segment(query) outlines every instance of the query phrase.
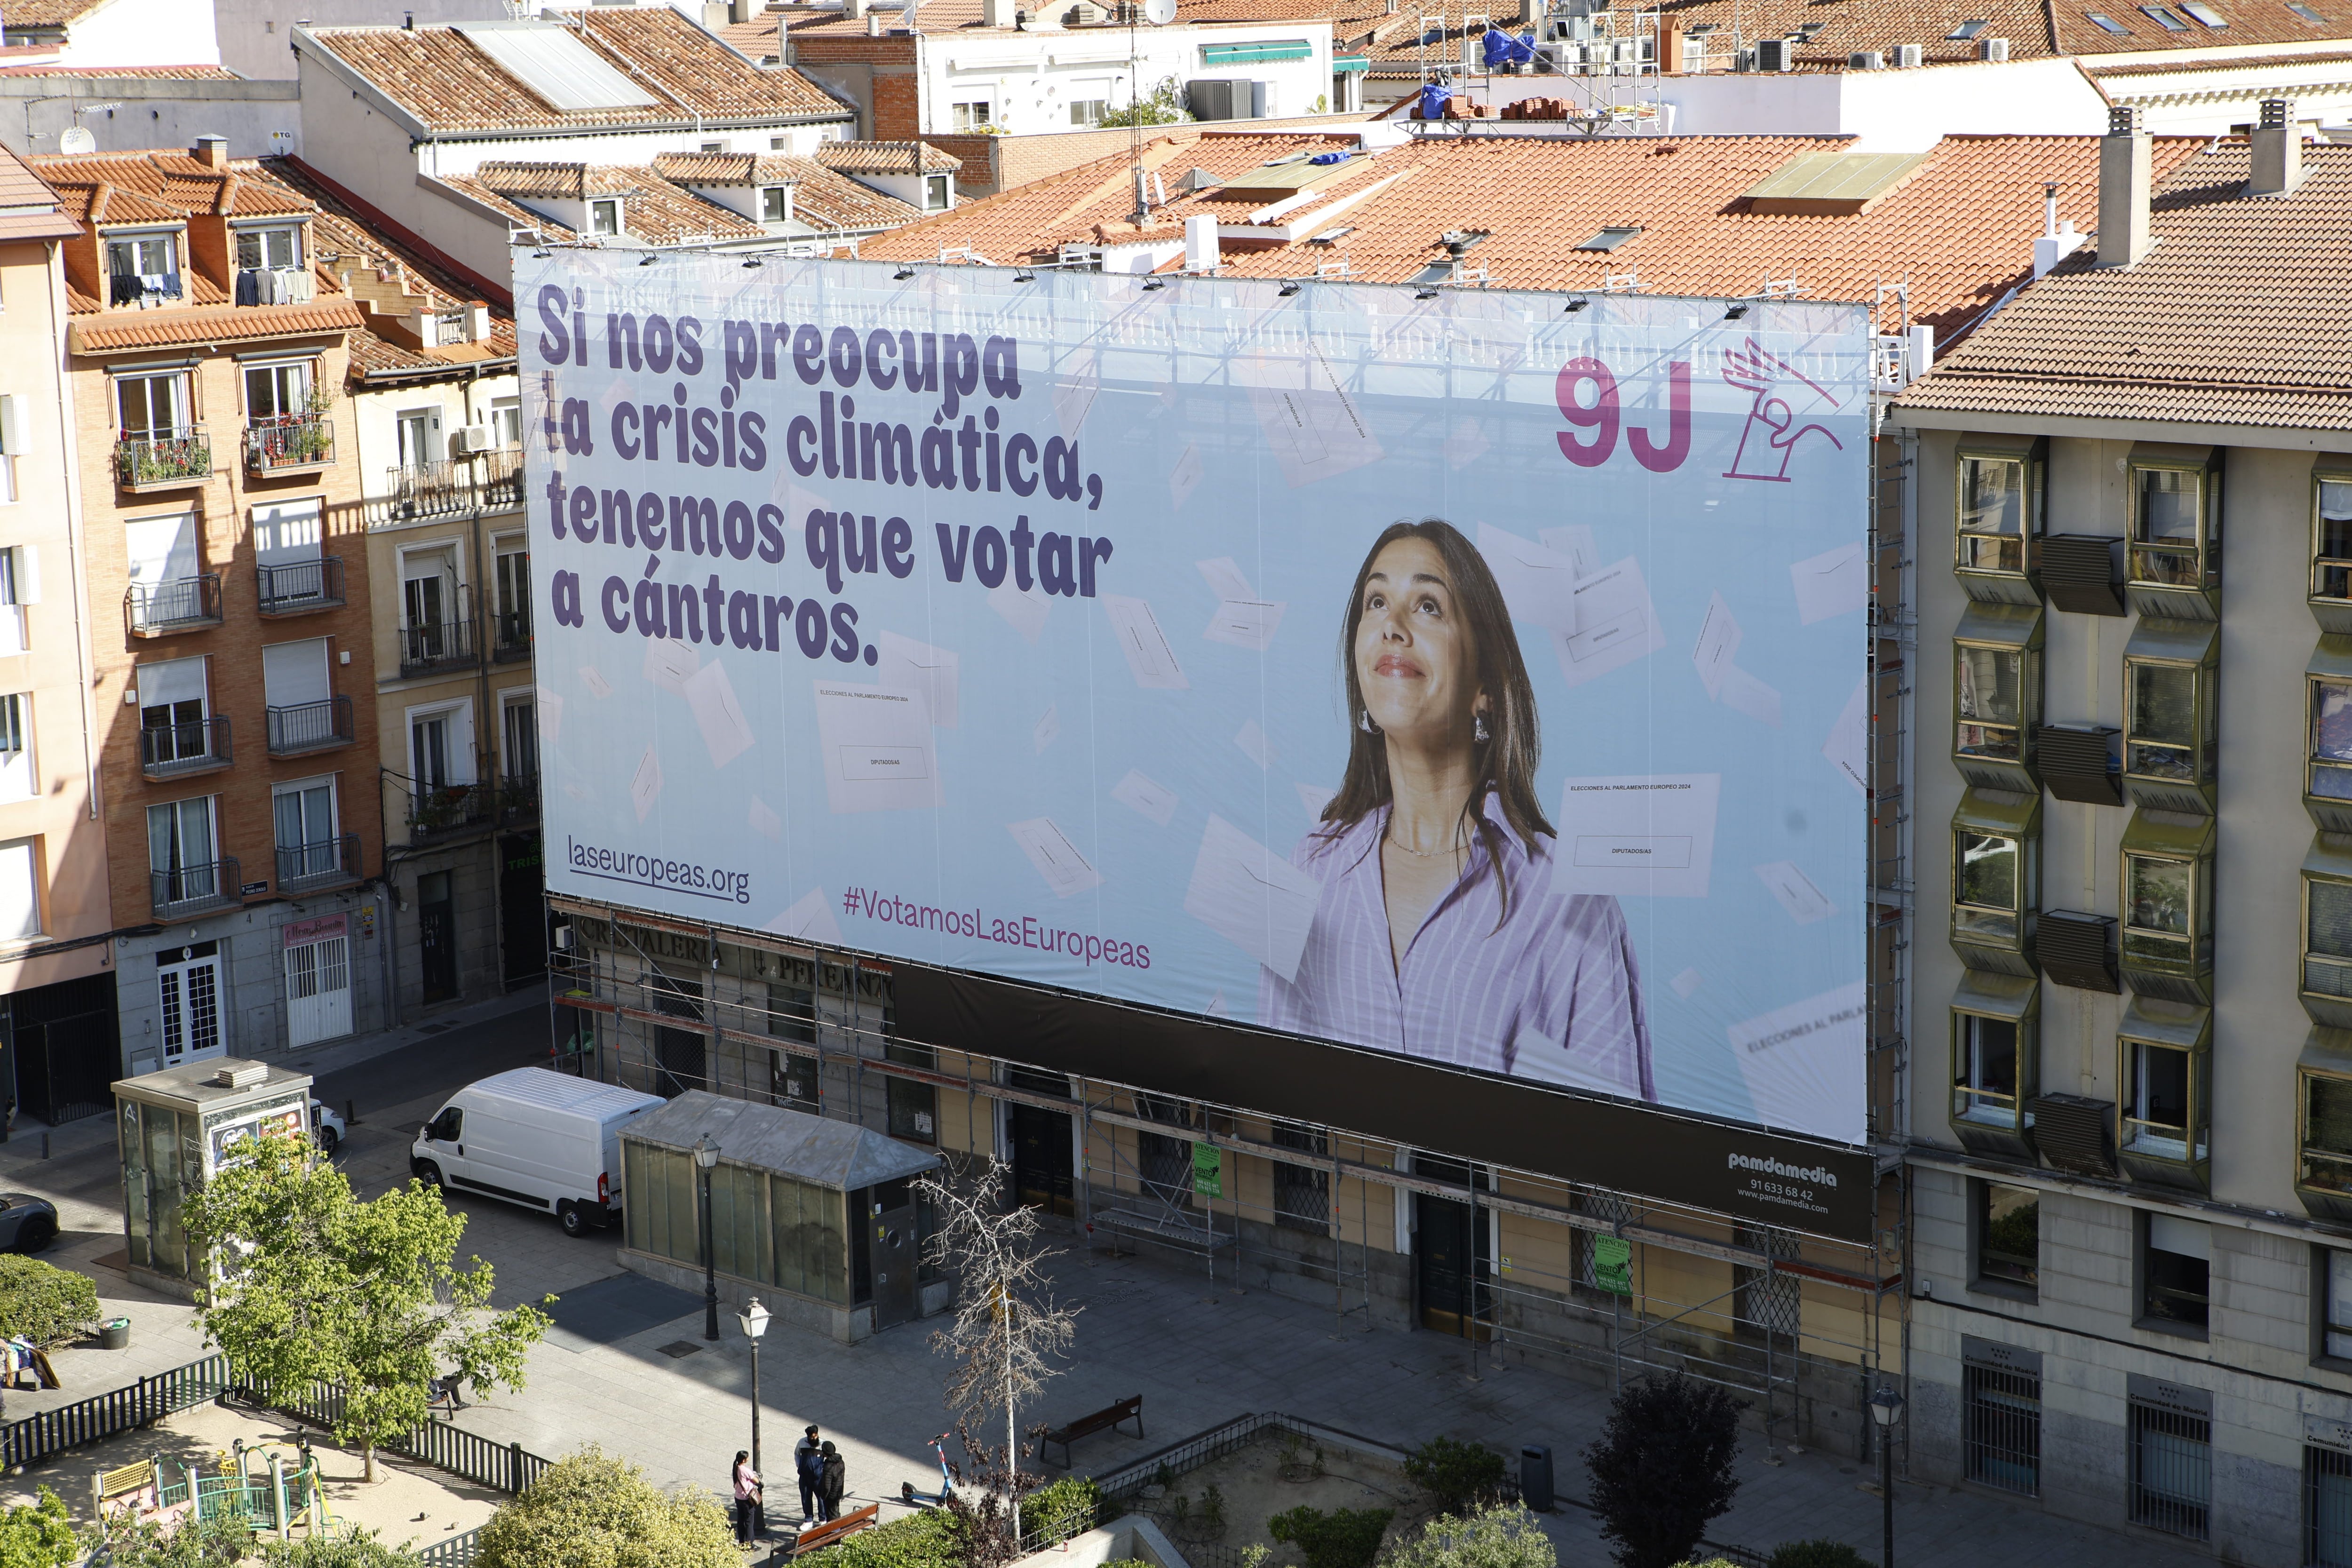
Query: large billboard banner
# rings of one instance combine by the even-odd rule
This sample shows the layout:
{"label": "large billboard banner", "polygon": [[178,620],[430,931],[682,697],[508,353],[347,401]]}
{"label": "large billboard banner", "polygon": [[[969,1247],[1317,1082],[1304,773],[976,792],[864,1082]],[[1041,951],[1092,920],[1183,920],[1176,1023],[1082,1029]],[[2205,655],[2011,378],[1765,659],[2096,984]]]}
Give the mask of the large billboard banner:
{"label": "large billboard banner", "polygon": [[517,253],[548,878],[553,890],[1857,1144],[1864,1139],[1867,463],[1871,328],[1862,307],[1760,300],[1732,320],[1720,301],[837,262],[587,252]]}

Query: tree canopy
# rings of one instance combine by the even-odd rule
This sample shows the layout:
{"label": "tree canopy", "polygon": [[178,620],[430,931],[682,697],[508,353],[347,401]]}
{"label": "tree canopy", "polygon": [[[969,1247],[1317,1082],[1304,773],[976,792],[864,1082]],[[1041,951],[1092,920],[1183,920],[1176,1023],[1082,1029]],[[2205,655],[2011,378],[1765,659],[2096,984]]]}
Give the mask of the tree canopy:
{"label": "tree canopy", "polygon": [[478,1537],[476,1568],[740,1568],[742,1558],[727,1515],[706,1497],[664,1495],[637,1467],[593,1446],[546,1468],[523,1494],[499,1510]]}

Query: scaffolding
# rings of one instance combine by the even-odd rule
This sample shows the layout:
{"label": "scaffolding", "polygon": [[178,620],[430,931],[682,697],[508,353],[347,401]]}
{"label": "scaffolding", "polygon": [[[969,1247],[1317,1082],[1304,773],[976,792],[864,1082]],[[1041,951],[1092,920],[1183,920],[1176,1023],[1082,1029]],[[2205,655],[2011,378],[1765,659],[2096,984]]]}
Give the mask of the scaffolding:
{"label": "scaffolding", "polygon": [[[1562,97],[1573,102],[1570,122],[1588,135],[1662,131],[1664,127],[1661,91],[1660,12],[1655,6],[1614,7],[1590,0],[1549,0],[1523,22],[1498,21],[1485,12],[1464,11],[1456,22],[1445,10],[1421,13],[1415,52],[1420,81],[1456,90],[1474,90],[1487,102],[1532,96]],[[1489,52],[1486,36],[1498,31],[1527,46]],[[1465,131],[1492,121],[1453,121],[1450,128]]]}

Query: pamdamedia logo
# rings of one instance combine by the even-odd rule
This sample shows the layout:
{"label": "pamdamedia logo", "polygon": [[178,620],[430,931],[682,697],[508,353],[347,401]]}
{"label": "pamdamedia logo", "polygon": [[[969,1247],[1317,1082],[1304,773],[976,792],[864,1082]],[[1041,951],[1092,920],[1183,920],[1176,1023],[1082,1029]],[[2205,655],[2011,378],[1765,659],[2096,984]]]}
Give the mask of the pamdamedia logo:
{"label": "pamdamedia logo", "polygon": [[1785,1163],[1775,1158],[1752,1156],[1733,1152],[1727,1155],[1727,1168],[1734,1171],[1745,1171],[1788,1179],[1805,1181],[1819,1185],[1834,1188],[1839,1184],[1835,1174],[1822,1166],[1799,1167]]}

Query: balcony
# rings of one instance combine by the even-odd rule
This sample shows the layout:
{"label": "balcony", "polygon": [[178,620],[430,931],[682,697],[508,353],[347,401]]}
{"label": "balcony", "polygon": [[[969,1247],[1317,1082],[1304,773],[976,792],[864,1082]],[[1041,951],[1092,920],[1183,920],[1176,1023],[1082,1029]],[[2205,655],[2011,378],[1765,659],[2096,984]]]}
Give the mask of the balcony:
{"label": "balcony", "polygon": [[531,618],[527,608],[497,613],[493,617],[494,638],[491,655],[493,662],[503,663],[530,658],[534,647]]}
{"label": "balcony", "polygon": [[479,474],[483,510],[520,510],[523,501],[523,455],[520,448],[505,448],[483,455]]}
{"label": "balcony", "polygon": [[487,784],[413,784],[408,816],[411,844],[422,843],[484,828],[491,824],[496,811],[493,788]]}
{"label": "balcony", "polygon": [[399,629],[399,675],[404,679],[474,668],[481,662],[475,621],[466,617]]}
{"label": "balcony", "polygon": [[130,634],[139,637],[155,637],[220,626],[223,620],[220,577],[215,573],[146,584],[132,584],[126,593],[125,612]]}
{"label": "balcony", "polygon": [[352,701],[348,696],[338,696],[316,702],[268,709],[268,753],[273,757],[288,757],[348,745],[354,740]]}
{"label": "balcony", "polygon": [[157,920],[186,919],[240,904],[240,865],[236,858],[225,858],[217,861],[151,871],[151,911]]}
{"label": "balcony", "polygon": [[203,426],[192,426],[126,436],[116,444],[116,467],[119,485],[130,491],[142,492],[187,487],[208,481],[213,470],[210,444]]}
{"label": "balcony", "polygon": [[245,432],[244,451],[247,472],[257,478],[323,468],[336,461],[333,421],[319,414],[273,416],[251,422]]}
{"label": "balcony", "polygon": [[517,510],[522,505],[522,453],[514,449],[501,449],[469,458],[404,465],[387,470],[383,494],[365,502],[366,521],[372,528],[420,521],[459,519],[484,512]]}
{"label": "balcony", "polygon": [[509,829],[535,825],[540,817],[540,777],[535,773],[527,774],[507,774],[500,779],[498,795],[499,818],[501,826]]}
{"label": "balcony", "polygon": [[143,776],[152,781],[165,781],[227,767],[234,762],[229,718],[218,715],[190,722],[142,727],[140,732],[141,766]]}
{"label": "balcony", "polygon": [[362,873],[358,835],[347,834],[337,838],[295,847],[279,847],[276,852],[278,891],[293,896],[344,886],[358,880]]}
{"label": "balcony", "polygon": [[345,603],[343,564],[339,557],[322,556],[315,559],[257,567],[260,614],[265,616],[286,616],[310,613],[341,606]]}

